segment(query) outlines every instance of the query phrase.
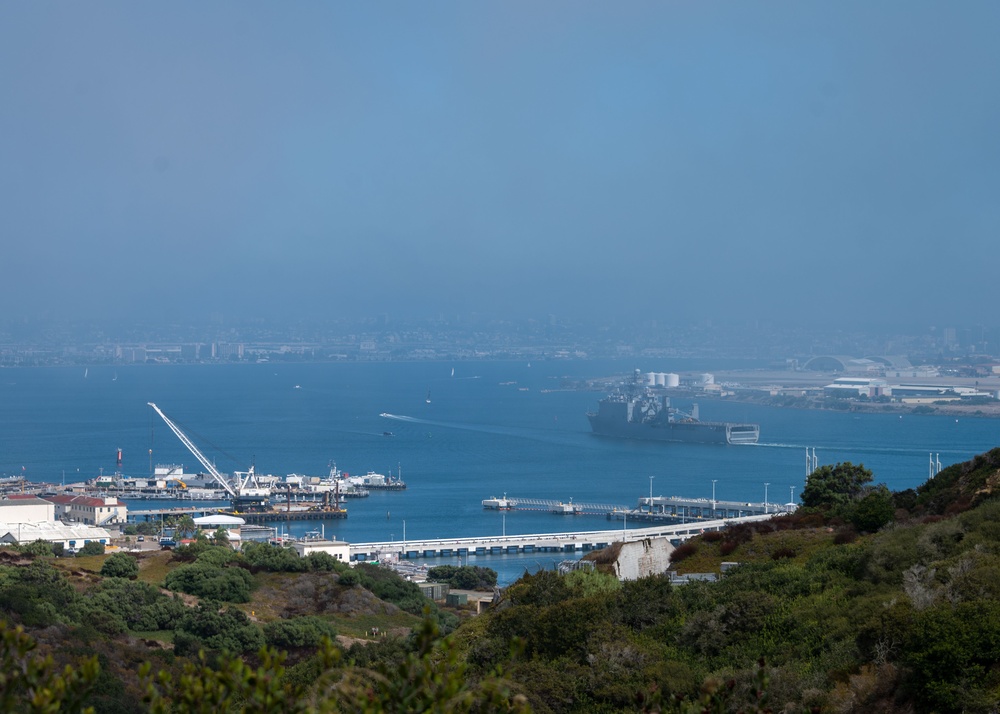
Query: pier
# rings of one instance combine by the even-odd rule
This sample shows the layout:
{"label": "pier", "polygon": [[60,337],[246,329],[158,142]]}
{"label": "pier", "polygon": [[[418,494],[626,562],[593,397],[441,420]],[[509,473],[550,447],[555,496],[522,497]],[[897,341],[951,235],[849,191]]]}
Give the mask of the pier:
{"label": "pier", "polygon": [[[603,504],[581,503],[575,502],[571,499],[567,502],[553,500],[529,498],[506,497],[502,499],[484,499],[484,508],[499,510],[520,510],[543,511],[562,514],[585,515],[604,515],[617,509],[629,510],[624,506],[618,506],[611,504]],[[503,507],[493,507],[485,505],[486,501],[505,502],[510,505]]]}
{"label": "pier", "polygon": [[644,497],[639,499],[638,508],[629,512],[628,517],[663,519],[689,520],[696,519],[733,519],[758,515],[773,515],[792,512],[798,507],[794,504],[785,504],[725,501],[702,498],[675,497]]}
{"label": "pier", "polygon": [[181,507],[161,509],[150,509],[130,511],[128,515],[128,522],[156,520],[163,518],[188,515],[194,516],[198,515],[221,514],[236,516],[243,519],[248,524],[277,523],[282,522],[336,519],[347,517],[347,510],[338,508],[299,510],[252,511],[235,513],[226,508],[217,506],[206,507]]}
{"label": "pier", "polygon": [[563,515],[604,515],[613,520],[624,520],[633,519],[645,521],[680,523],[695,520],[735,519],[749,516],[772,515],[794,511],[796,506],[792,504],[782,504],[726,501],[700,498],[668,497],[641,497],[635,509],[620,505],[577,503],[571,499],[567,502],[543,499],[525,498],[504,495],[502,499],[492,498],[483,500],[484,508],[502,510],[525,510],[546,511]]}
{"label": "pier", "polygon": [[668,524],[639,528],[626,528],[609,530],[513,535],[358,543],[350,544],[350,556],[352,560],[379,560],[387,556],[403,559],[500,555],[508,554],[556,552],[575,553],[602,549],[615,542],[626,542],[654,538],[667,538],[679,542],[708,530],[720,530],[734,523],[769,520],[774,513],[728,519],[706,520],[681,524]]}

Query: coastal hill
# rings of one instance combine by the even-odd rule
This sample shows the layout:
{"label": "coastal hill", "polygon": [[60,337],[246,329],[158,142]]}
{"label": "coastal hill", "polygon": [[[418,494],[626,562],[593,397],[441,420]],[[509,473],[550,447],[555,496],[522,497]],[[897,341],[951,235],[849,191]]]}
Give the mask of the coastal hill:
{"label": "coastal hill", "polygon": [[[83,703],[105,712],[137,712],[166,703],[186,711],[195,691],[211,706],[270,711],[336,711],[506,710],[552,712],[682,711],[993,712],[1000,697],[1000,448],[947,468],[916,489],[891,493],[862,464],[825,465],[809,476],[799,512],[701,535],[675,549],[672,566],[680,574],[709,573],[718,576],[674,587],[666,574],[623,583],[602,571],[598,553],[594,570],[524,575],[483,615],[439,609],[391,571],[371,565],[352,568],[320,558],[302,560],[269,545],[238,553],[206,541],[136,562],[127,554],[55,559],[39,544],[4,551],[0,569],[0,617],[27,632],[3,631],[1,659],[8,664],[0,708],[28,690],[47,692],[67,711]],[[143,661],[163,672],[159,685],[141,675]],[[45,664],[39,655],[50,655],[70,673]],[[286,652],[284,661],[262,647]]]}
{"label": "coastal hill", "polygon": [[457,631],[465,655],[482,673],[502,662],[511,645],[520,640],[524,652],[507,673],[538,711],[627,711],[639,691],[655,699],[667,691],[695,698],[698,691],[712,691],[720,710],[764,706],[758,697],[766,680],[767,704],[773,711],[900,712],[995,712],[1000,683],[1000,503],[995,496],[1000,477],[1000,448],[964,463],[951,466],[915,490],[891,494],[861,466],[841,465],[818,474],[830,484],[853,482],[814,507],[758,524],[744,525],[695,538],[675,551],[674,566],[679,573],[720,573],[723,562],[738,563],[716,582],[698,581],[672,588],[665,577],[620,583],[599,572],[576,571],[565,577],[545,572],[520,579],[491,612]]}

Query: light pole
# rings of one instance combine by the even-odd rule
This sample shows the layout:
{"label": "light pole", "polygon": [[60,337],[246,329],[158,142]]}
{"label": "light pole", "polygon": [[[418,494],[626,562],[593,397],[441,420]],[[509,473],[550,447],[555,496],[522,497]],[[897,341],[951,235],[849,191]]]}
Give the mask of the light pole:
{"label": "light pole", "polygon": [[794,486],[790,486],[790,499],[789,503],[794,505]]}
{"label": "light pole", "polygon": [[764,483],[765,489],[765,494],[764,503],[765,513],[769,512],[768,511],[768,501],[767,490],[769,485],[769,481]]}
{"label": "light pole", "polygon": [[650,515],[652,515],[653,509],[653,482],[654,476],[649,476],[650,484],[649,510]]}
{"label": "light pole", "polygon": [[403,531],[402,539],[403,541],[403,549],[405,553],[406,535],[406,524],[405,520],[402,521]]}
{"label": "light pole", "polygon": [[715,517],[716,505],[716,487],[717,479],[712,479],[712,498],[713,514],[713,518]]}
{"label": "light pole", "polygon": [[505,538],[506,533],[505,528],[505,513],[502,513],[502,534]]}

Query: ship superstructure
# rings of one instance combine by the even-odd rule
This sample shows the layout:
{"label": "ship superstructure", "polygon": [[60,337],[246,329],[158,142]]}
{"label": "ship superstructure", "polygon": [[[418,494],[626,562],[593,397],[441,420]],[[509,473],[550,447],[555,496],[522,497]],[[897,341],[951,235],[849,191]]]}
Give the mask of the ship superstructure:
{"label": "ship superstructure", "polygon": [[698,405],[694,404],[690,413],[671,407],[669,396],[654,391],[641,383],[639,370],[636,370],[631,380],[599,402],[598,410],[587,414],[593,431],[596,435],[646,440],[695,443],[740,444],[755,444],[759,438],[759,425],[749,423],[711,422],[699,420]]}

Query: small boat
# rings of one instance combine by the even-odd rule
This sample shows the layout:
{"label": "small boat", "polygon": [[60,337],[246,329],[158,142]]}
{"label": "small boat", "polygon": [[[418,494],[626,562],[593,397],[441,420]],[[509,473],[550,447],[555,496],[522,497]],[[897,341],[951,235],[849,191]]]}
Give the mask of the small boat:
{"label": "small boat", "polygon": [[390,437],[394,436],[393,432],[389,431],[383,431],[382,434],[382,436],[386,437]]}

